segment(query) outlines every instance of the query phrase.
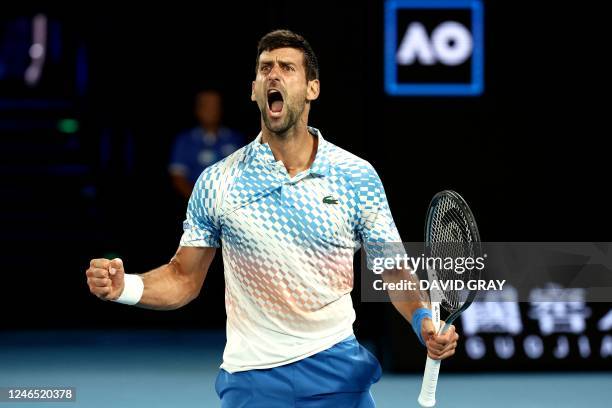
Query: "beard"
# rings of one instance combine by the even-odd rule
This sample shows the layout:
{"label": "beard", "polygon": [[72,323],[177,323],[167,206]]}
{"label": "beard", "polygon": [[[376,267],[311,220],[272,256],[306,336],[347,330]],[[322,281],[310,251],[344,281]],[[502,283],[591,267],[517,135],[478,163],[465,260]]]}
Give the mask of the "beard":
{"label": "beard", "polygon": [[284,108],[286,111],[285,115],[282,121],[273,124],[267,114],[267,100],[263,102],[263,106],[260,105],[261,116],[265,126],[269,131],[281,137],[286,137],[289,130],[295,126],[305,108],[305,102],[292,104],[287,101],[284,102]]}

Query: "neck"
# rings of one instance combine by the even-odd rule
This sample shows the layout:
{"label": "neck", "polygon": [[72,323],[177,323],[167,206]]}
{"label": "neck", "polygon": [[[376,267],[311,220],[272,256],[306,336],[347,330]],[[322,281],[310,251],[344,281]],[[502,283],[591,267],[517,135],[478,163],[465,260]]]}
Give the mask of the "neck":
{"label": "neck", "polygon": [[300,121],[297,125],[289,129],[286,133],[279,135],[262,126],[262,143],[268,143],[273,154],[276,160],[282,161],[291,178],[292,177],[310,167],[316,155],[318,144],[318,139],[310,134],[305,123]]}

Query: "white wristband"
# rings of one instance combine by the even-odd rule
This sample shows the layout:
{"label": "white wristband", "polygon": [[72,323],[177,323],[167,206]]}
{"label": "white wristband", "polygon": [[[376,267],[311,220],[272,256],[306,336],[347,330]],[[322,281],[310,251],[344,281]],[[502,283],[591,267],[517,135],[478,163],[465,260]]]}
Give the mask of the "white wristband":
{"label": "white wristband", "polygon": [[120,296],[115,301],[115,302],[128,305],[133,305],[137,304],[140,300],[142,296],[144,289],[144,283],[140,275],[136,274],[124,274],[124,288]]}

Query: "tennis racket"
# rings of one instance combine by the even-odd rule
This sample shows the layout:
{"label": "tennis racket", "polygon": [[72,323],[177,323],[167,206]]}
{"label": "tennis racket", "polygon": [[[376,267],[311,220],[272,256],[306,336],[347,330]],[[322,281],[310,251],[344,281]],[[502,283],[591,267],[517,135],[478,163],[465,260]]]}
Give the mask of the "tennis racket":
{"label": "tennis racket", "polygon": [[[425,228],[425,235],[426,255],[431,258],[436,258],[481,257],[480,235],[473,215],[464,199],[454,191],[447,190],[438,193],[433,197],[428,210]],[[436,331],[442,334],[446,332],[453,322],[472,302],[478,291],[444,289],[444,282],[452,280],[456,281],[461,280],[465,282],[474,279],[480,279],[481,272],[478,268],[466,269],[460,273],[454,268],[446,268],[437,263],[435,268],[427,268],[428,279],[430,283],[430,293],[432,312],[432,320]],[[432,359],[428,356],[426,363],[422,385],[418,401],[422,407],[433,407],[436,402],[435,395],[441,361]],[[449,313],[444,326],[440,332],[440,305]],[[432,285],[433,281],[437,281],[438,286]]]}

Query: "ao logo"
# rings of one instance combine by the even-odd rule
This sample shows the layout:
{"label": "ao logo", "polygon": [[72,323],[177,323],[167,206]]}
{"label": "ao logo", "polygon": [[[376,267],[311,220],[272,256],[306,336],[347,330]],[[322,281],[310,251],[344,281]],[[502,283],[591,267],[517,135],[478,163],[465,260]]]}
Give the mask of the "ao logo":
{"label": "ao logo", "polygon": [[385,90],[387,94],[394,96],[481,96],[484,90],[484,8],[482,0],[387,0],[385,4],[384,69]]}
{"label": "ao logo", "polygon": [[429,37],[424,25],[419,22],[413,22],[407,28],[397,52],[397,63],[401,65],[411,65],[417,62],[423,65],[433,65],[439,63],[450,66],[460,65],[469,59],[472,54],[473,46],[473,42],[471,33],[463,24],[453,21],[448,21],[440,24],[433,31]]}

